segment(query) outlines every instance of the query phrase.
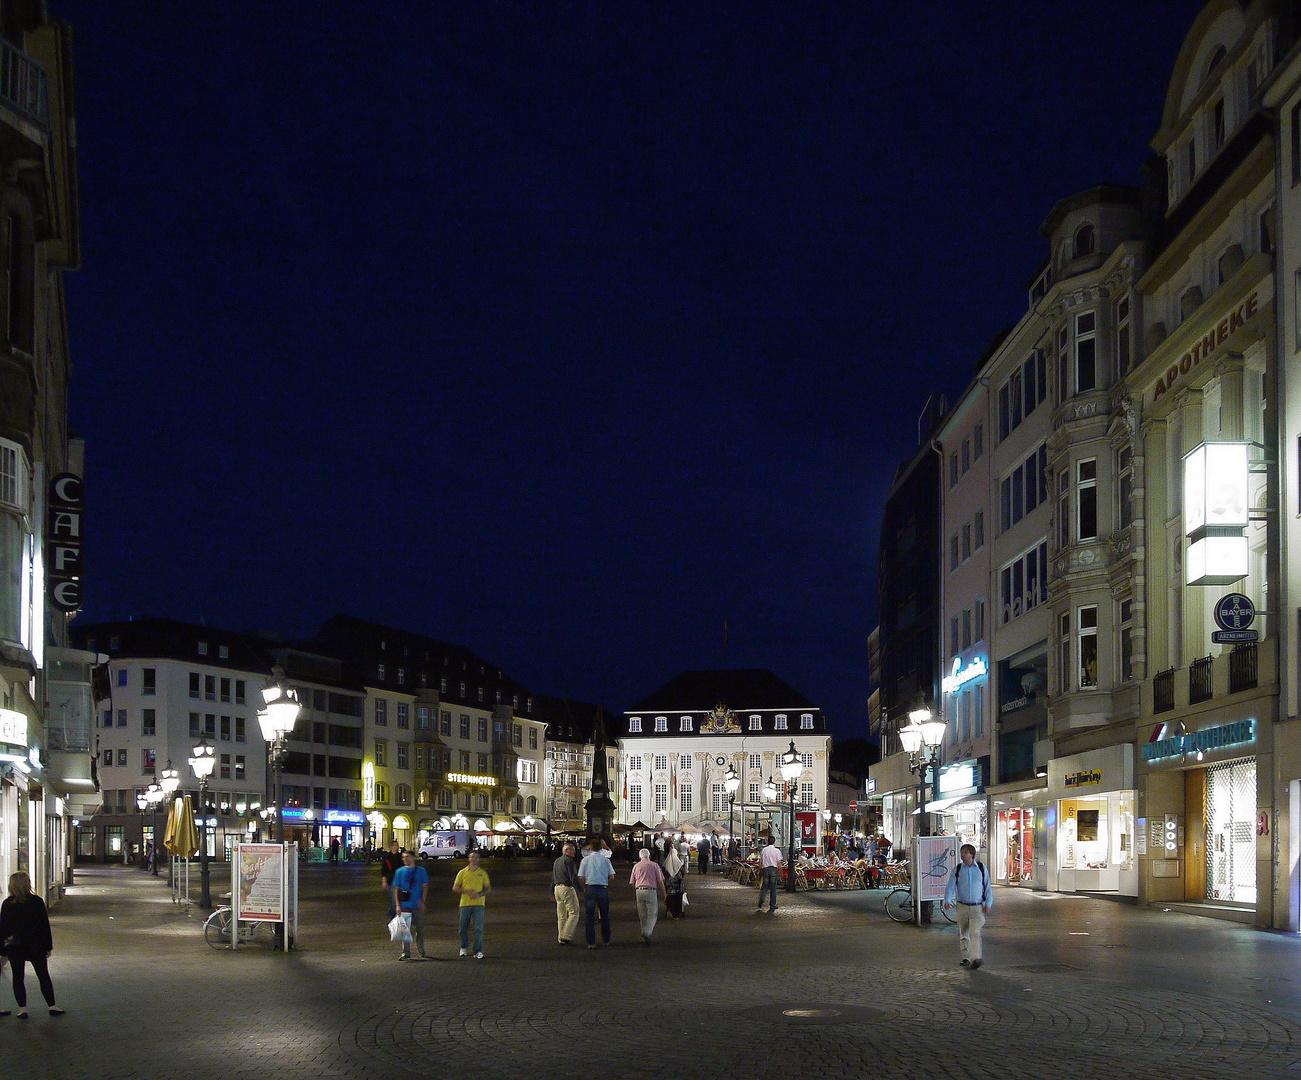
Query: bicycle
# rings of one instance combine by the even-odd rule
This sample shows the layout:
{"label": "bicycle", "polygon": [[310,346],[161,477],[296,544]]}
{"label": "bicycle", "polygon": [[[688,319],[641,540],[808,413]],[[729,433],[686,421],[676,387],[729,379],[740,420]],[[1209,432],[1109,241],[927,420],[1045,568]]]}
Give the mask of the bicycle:
{"label": "bicycle", "polygon": [[[214,910],[204,923],[203,933],[206,943],[213,949],[232,948],[231,926],[232,922],[232,910],[228,905]],[[239,929],[238,944],[243,945],[257,944],[267,947],[274,947],[276,943],[274,924],[262,921],[250,921],[240,920]]]}
{"label": "bicycle", "polygon": [[[911,887],[907,886],[895,889],[888,894],[885,901],[885,912],[894,921],[898,923],[909,923],[913,921],[914,916],[913,893]],[[939,912],[947,922],[951,924],[955,921],[953,916],[940,901],[933,902],[934,910]]]}

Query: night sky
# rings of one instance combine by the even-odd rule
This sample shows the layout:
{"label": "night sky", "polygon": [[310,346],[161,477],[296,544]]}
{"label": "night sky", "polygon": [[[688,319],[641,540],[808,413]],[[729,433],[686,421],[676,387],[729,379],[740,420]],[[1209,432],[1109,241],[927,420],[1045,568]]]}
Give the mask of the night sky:
{"label": "night sky", "polygon": [[83,269],[68,277],[75,431],[87,440],[86,622],[157,614],[234,629],[305,637],[339,611],[467,645],[534,690],[627,708],[684,668],[768,666],[824,709],[837,735],[866,734],[866,639],[877,618],[877,525],[896,464],[911,453],[926,396],[961,391],[988,340],[1025,311],[1025,285],[1046,252],[1036,229],[1055,201],[1100,181],[1138,183],[1177,50],[1200,3],[812,4],[344,4],[50,0],[75,33]]}

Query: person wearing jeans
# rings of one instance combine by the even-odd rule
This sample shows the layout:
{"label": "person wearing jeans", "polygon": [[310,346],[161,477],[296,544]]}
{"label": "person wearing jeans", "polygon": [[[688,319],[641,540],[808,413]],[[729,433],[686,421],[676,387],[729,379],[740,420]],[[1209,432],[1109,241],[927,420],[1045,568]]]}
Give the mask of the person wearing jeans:
{"label": "person wearing jeans", "polygon": [[588,843],[588,853],[580,864],[578,878],[584,889],[585,896],[586,932],[587,947],[593,950],[596,946],[595,922],[599,912],[601,922],[603,944],[609,945],[611,940],[608,885],[614,874],[611,861],[601,853],[601,840],[595,839]]}
{"label": "person wearing jeans", "polygon": [[781,853],[774,838],[770,838],[768,845],[763,848],[760,855],[760,860],[762,871],[761,885],[758,903],[758,909],[762,910],[765,893],[770,896],[770,913],[777,909],[777,891],[781,858]]}
{"label": "person wearing jeans", "polygon": [[476,959],[483,959],[483,932],[486,897],[491,891],[488,875],[479,867],[480,857],[478,850],[471,850],[468,857],[468,865],[457,874],[452,891],[461,897],[459,911],[460,956],[467,956],[470,950],[469,932],[472,926],[474,931],[473,954]]}

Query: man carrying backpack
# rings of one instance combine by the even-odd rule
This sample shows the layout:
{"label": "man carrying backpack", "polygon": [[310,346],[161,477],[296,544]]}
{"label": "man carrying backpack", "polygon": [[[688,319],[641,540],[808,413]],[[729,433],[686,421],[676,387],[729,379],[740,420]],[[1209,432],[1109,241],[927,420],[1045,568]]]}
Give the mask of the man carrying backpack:
{"label": "man carrying backpack", "polygon": [[946,910],[956,904],[962,966],[975,970],[982,965],[982,932],[986,915],[992,907],[992,889],[988,872],[983,863],[976,862],[976,848],[970,844],[963,844],[960,849],[960,862],[955,867],[946,886],[944,904]]}

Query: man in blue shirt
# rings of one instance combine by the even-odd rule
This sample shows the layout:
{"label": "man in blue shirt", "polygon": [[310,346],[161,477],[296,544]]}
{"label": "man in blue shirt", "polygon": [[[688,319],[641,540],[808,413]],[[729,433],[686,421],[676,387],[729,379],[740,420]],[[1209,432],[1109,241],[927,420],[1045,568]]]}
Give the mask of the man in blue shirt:
{"label": "man in blue shirt", "polygon": [[976,969],[982,965],[982,932],[986,915],[992,907],[992,889],[988,872],[982,863],[976,862],[976,850],[972,844],[963,844],[960,849],[961,860],[955,867],[946,886],[944,902],[946,910],[956,904],[961,956],[961,966]]}
{"label": "man in blue shirt", "polygon": [[[423,925],[429,881],[428,875],[424,868],[416,865],[416,858],[413,852],[407,850],[403,857],[405,865],[394,874],[392,891],[394,904],[399,911],[410,915],[410,929],[421,959],[426,959],[423,937]],[[402,954],[397,958],[401,961],[411,960],[411,941],[404,941]]]}
{"label": "man in blue shirt", "polygon": [[609,945],[611,938],[608,884],[615,874],[610,860],[602,851],[603,845],[599,837],[589,841],[588,850],[579,867],[578,879],[584,888],[586,923],[586,940],[588,949],[596,949],[595,923],[599,911],[603,944]]}

